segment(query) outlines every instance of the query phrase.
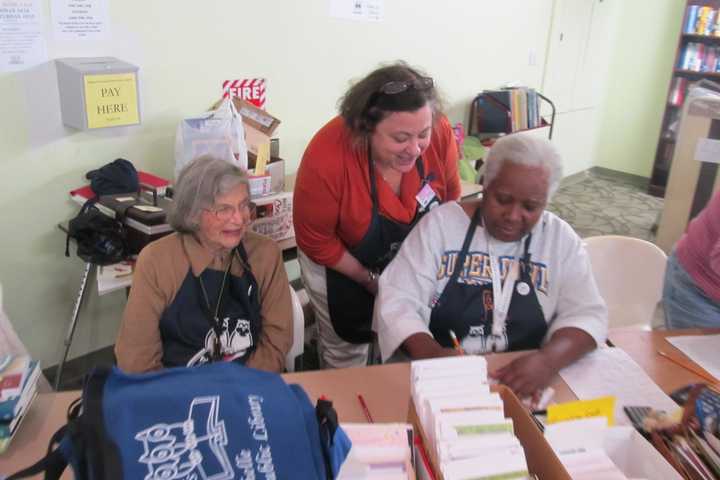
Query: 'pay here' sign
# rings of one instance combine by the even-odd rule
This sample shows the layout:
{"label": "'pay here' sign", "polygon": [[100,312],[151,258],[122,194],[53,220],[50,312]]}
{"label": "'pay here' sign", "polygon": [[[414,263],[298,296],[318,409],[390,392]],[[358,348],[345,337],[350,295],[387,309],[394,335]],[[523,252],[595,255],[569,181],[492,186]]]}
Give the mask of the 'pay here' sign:
{"label": "'pay here' sign", "polygon": [[84,77],[85,95],[88,129],[120,126],[135,125],[140,123],[138,109],[136,76],[133,72],[123,74],[110,74],[88,75]]}

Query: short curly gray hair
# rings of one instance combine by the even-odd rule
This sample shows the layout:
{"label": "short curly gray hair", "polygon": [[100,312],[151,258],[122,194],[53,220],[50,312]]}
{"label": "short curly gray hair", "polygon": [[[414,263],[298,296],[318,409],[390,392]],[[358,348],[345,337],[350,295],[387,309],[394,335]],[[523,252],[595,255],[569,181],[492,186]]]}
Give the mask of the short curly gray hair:
{"label": "short curly gray hair", "polygon": [[544,167],[549,174],[548,202],[558,188],[562,175],[562,161],[559,153],[555,147],[549,140],[525,134],[512,134],[500,138],[493,144],[486,158],[483,185],[486,190],[500,172],[505,162],[534,167]]}
{"label": "short curly gray hair", "polygon": [[247,174],[241,169],[225,160],[208,155],[204,155],[194,159],[183,168],[178,177],[173,198],[173,205],[168,215],[168,223],[177,231],[183,233],[195,233],[199,228],[201,211],[210,207],[214,204],[218,196],[222,196],[241,184],[248,185]]}

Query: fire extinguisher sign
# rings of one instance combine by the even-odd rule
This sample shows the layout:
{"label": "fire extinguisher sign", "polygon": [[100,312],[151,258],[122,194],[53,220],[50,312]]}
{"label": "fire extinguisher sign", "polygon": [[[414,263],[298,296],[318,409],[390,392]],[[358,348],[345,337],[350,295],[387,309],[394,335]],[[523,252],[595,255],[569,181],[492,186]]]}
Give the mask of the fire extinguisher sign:
{"label": "fire extinguisher sign", "polygon": [[262,78],[247,79],[225,80],[222,85],[223,93],[223,98],[227,98],[238,97],[251,103],[264,110],[266,99],[266,79]]}

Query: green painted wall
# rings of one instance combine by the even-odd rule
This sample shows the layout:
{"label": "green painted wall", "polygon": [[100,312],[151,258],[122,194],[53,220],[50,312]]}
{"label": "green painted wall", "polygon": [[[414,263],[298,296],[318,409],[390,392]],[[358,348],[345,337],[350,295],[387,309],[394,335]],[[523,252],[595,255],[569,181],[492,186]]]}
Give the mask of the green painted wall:
{"label": "green painted wall", "polygon": [[601,103],[599,114],[599,127],[595,148],[595,165],[649,178],[651,173],[675,55],[685,4],[684,0],[633,0],[623,2],[618,20],[616,43],[611,55],[605,101]]}

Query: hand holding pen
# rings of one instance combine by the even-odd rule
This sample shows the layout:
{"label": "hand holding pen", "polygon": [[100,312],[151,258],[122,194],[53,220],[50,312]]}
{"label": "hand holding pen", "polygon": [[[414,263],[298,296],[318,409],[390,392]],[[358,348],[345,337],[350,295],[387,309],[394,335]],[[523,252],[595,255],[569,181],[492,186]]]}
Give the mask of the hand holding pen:
{"label": "hand holding pen", "polygon": [[455,333],[451,328],[449,332],[450,337],[452,341],[454,349],[461,355],[465,355],[465,351],[464,350],[460,344],[457,337]]}

